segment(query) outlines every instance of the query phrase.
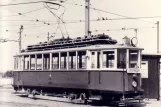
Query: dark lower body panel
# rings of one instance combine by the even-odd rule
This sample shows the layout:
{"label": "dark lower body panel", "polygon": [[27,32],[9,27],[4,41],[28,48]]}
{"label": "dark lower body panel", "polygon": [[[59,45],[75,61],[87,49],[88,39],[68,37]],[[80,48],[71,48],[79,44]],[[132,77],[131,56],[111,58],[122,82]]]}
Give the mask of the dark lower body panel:
{"label": "dark lower body panel", "polygon": [[139,88],[135,89],[132,86],[132,74],[129,74],[125,73],[124,77],[125,81],[125,85],[123,87],[123,72],[121,71],[87,71],[83,70],[85,71],[37,71],[15,72],[13,86],[15,90],[21,89],[24,88],[25,90],[30,89],[31,91],[34,90],[38,91],[38,92],[63,94],[64,93],[68,94],[73,93],[79,94],[82,93],[86,93],[87,97],[94,96],[100,96],[104,98],[114,98],[112,97],[119,99],[124,95],[125,97],[130,98],[140,95],[143,93]]}

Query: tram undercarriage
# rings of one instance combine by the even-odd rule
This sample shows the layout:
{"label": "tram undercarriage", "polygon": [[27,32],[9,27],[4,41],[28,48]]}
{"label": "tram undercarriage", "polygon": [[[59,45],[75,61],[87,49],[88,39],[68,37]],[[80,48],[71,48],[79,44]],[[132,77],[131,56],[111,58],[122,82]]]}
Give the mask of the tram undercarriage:
{"label": "tram undercarriage", "polygon": [[124,92],[107,91],[94,90],[82,89],[73,89],[63,88],[43,87],[39,87],[21,86],[17,86],[19,87],[14,86],[14,90],[16,90],[16,92],[19,92],[24,95],[28,97],[30,95],[32,95],[34,97],[40,96],[44,96],[55,97],[64,98],[68,99],[68,101],[81,104],[86,104],[90,102],[99,102],[108,103],[114,105],[125,106],[127,105],[135,102],[136,104],[137,102],[140,103],[143,99],[143,91],[131,92]]}

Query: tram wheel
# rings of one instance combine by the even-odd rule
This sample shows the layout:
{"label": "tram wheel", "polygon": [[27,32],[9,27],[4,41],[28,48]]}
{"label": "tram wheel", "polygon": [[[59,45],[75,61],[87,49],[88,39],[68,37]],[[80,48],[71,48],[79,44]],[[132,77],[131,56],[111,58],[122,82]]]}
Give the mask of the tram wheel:
{"label": "tram wheel", "polygon": [[35,88],[32,92],[33,97],[35,97],[36,93],[36,92]]}
{"label": "tram wheel", "polygon": [[86,99],[86,94],[85,93],[81,93],[79,97],[79,98],[81,101],[81,103],[86,104],[88,104],[87,97]]}
{"label": "tram wheel", "polygon": [[31,90],[29,89],[26,90],[26,94],[28,97],[31,92]]}

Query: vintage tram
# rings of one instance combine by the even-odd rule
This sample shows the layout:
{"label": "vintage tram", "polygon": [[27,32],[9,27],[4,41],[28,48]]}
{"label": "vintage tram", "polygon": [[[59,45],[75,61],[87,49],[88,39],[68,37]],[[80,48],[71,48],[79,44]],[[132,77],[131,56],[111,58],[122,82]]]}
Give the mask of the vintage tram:
{"label": "vintage tram", "polygon": [[13,81],[13,86],[16,91],[24,89],[27,94],[37,94],[48,93],[56,95],[58,94],[61,95],[66,96],[71,99],[81,99],[86,101],[90,99],[91,100],[114,100],[119,101],[127,99],[134,99],[138,98],[143,94],[143,90],[141,88],[141,79],[140,75],[141,69],[141,54],[142,48],[140,48],[133,46],[129,43],[130,39],[124,38],[125,42],[122,44],[117,44],[117,41],[104,34],[97,35],[93,35],[82,37],[78,37],[73,39],[69,37],[65,38],[56,39],[49,42],[45,42],[34,45],[30,45],[24,50],[20,53],[14,56],[15,60],[15,67]]}

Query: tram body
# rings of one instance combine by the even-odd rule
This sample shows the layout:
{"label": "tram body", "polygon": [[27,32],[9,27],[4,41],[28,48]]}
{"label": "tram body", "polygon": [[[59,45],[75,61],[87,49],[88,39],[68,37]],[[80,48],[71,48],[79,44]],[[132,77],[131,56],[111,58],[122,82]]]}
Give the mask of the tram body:
{"label": "tram body", "polygon": [[[31,94],[34,89],[38,93],[44,92],[45,93],[64,94],[68,96],[72,97],[73,93],[78,98],[83,95],[84,99],[97,98],[103,99],[114,100],[120,100],[124,97],[125,98],[134,98],[139,96],[143,94],[143,90],[141,88],[141,74],[140,76],[141,68],[141,50],[143,49],[124,44],[120,45],[114,43],[112,44],[107,44],[104,42],[105,40],[109,41],[109,38],[103,39],[99,39],[95,40],[98,42],[93,42],[94,44],[82,46],[78,45],[75,47],[68,47],[56,49],[51,49],[43,50],[43,47],[39,50],[36,51],[32,49],[14,56],[15,60],[15,69],[14,73],[13,86],[15,90],[19,90],[24,89],[30,92]],[[98,43],[99,40],[103,40],[102,41]]]}

